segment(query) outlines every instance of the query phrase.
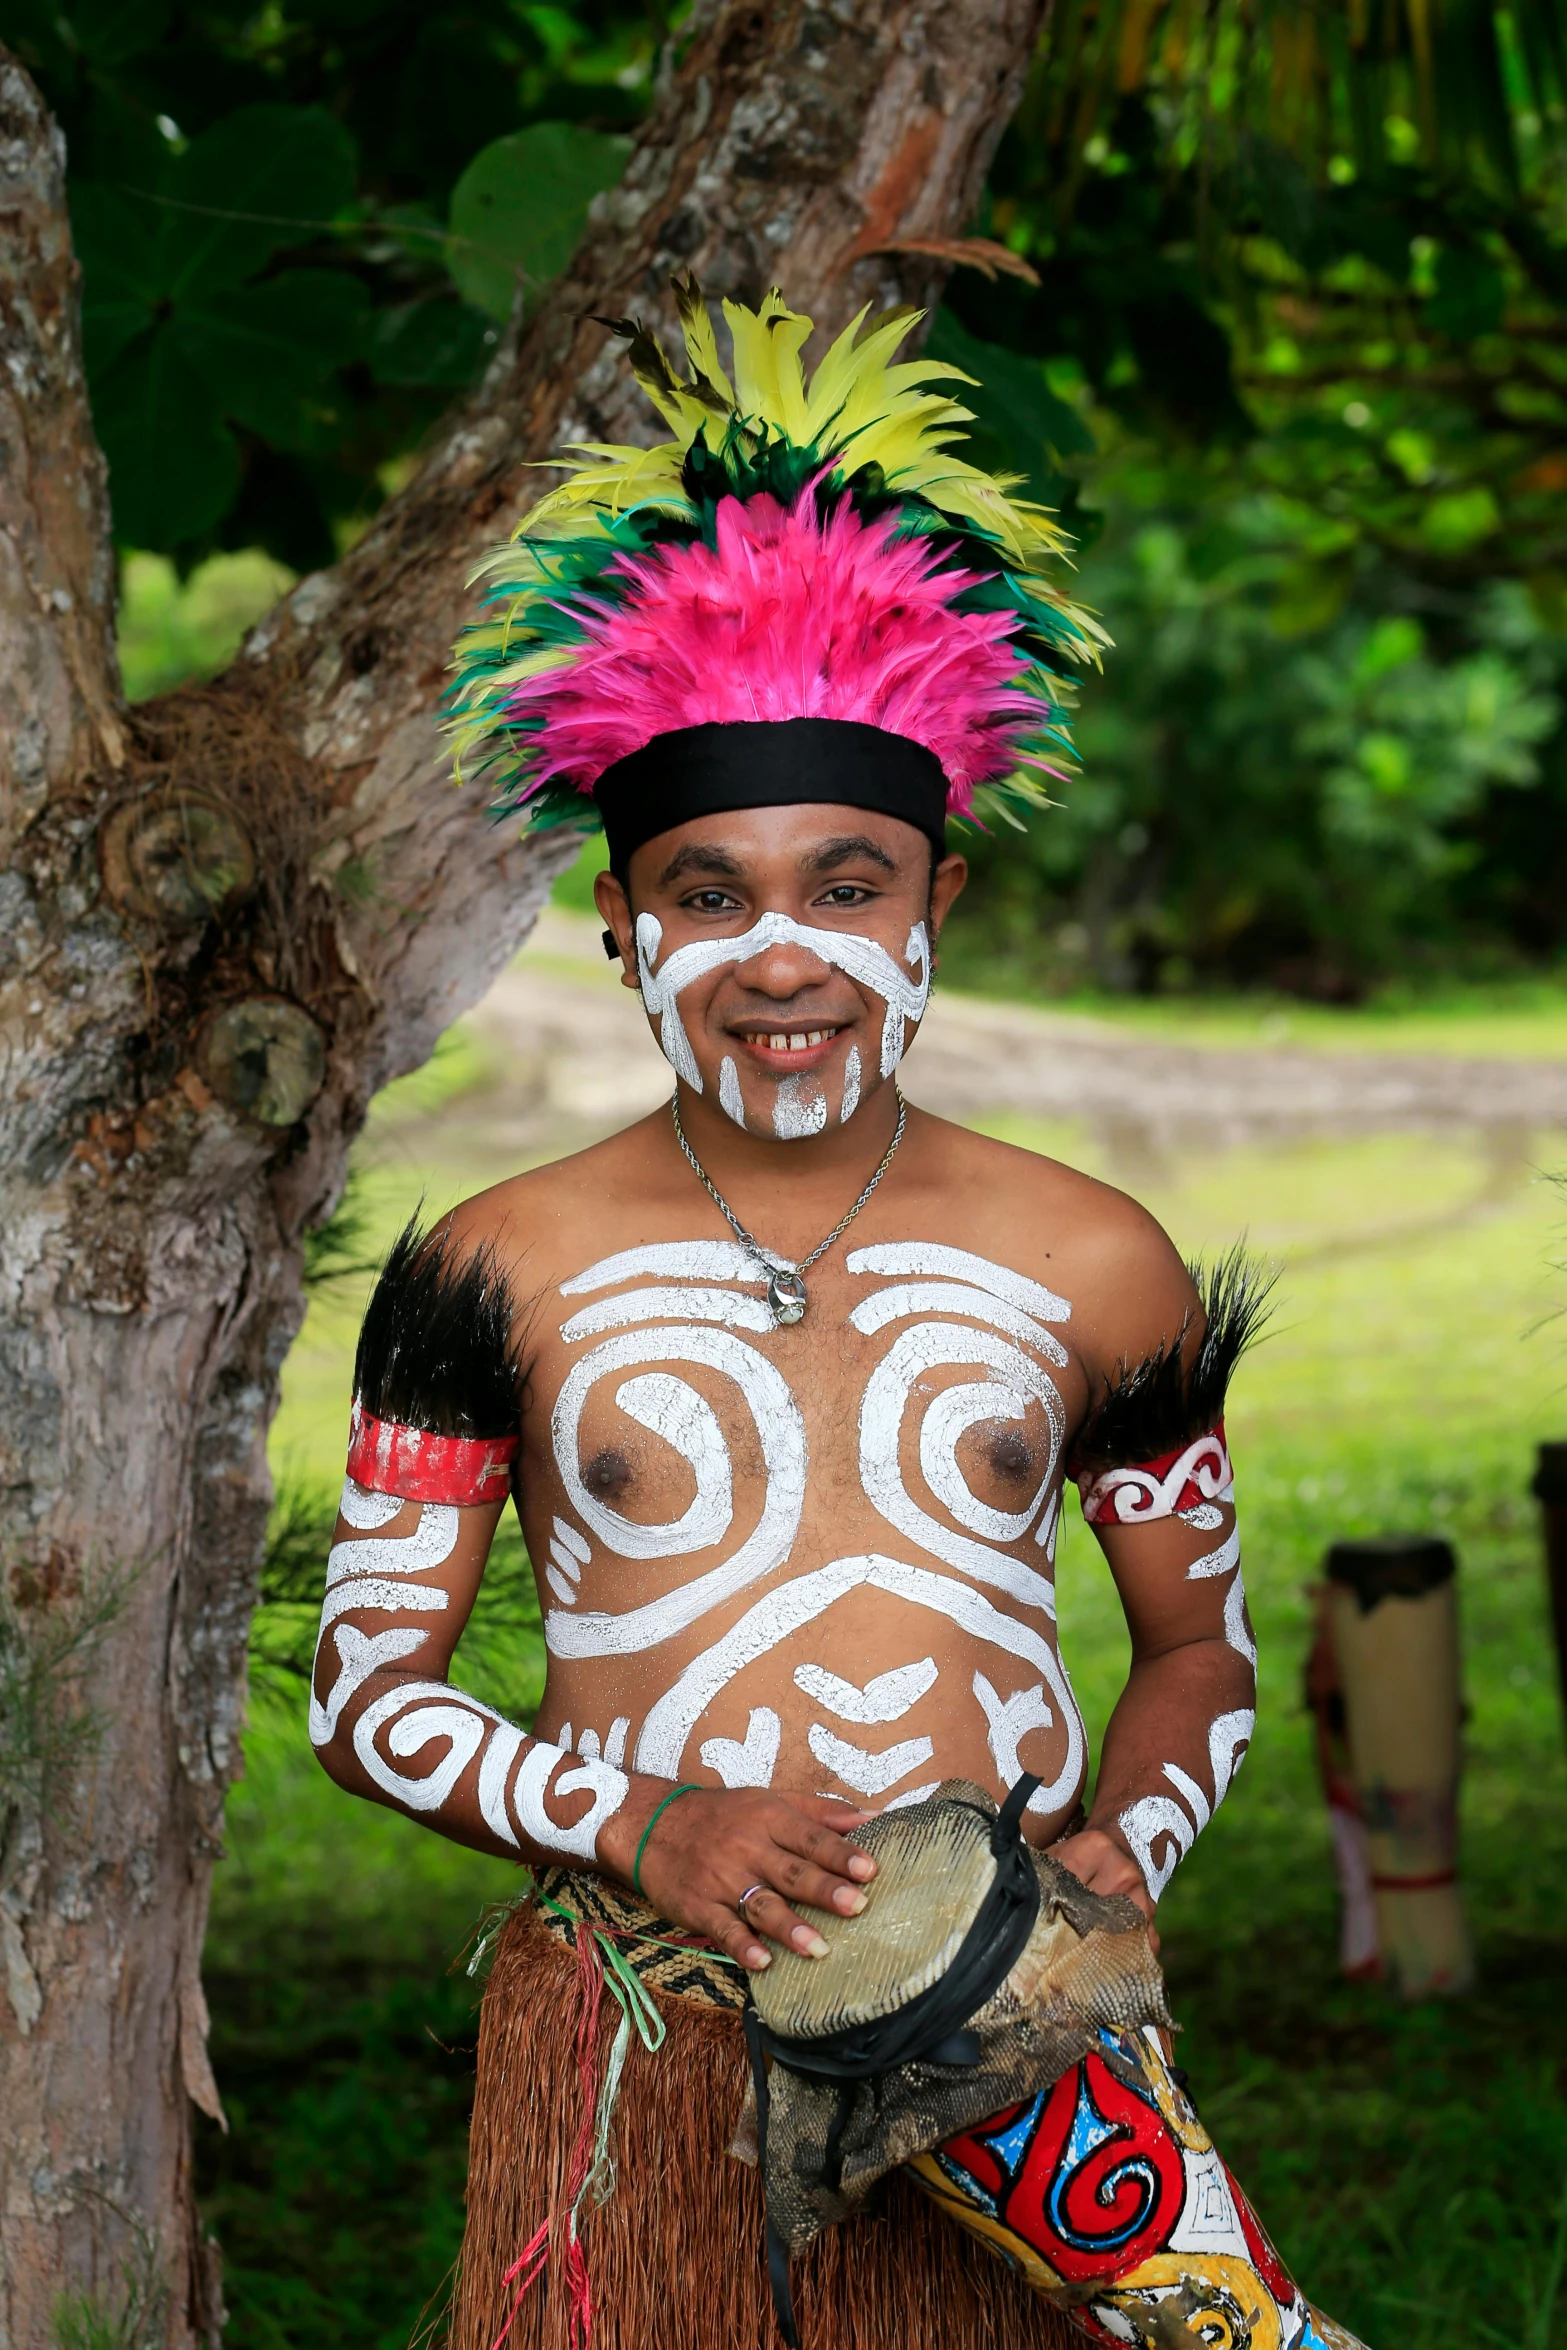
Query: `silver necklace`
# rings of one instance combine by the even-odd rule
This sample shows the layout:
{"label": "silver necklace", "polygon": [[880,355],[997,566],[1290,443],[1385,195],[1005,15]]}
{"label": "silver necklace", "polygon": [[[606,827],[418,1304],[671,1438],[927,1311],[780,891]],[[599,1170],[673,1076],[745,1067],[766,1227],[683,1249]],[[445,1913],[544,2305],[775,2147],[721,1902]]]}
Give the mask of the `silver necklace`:
{"label": "silver necklace", "polygon": [[769,1254],[743,1226],[712,1181],[685,1137],[679,1111],[678,1092],[672,1097],[671,1108],[676,1136],[686,1160],[740,1241],[767,1275],[767,1300],[777,1327],[795,1324],[805,1316],[808,1298],[804,1275],[835,1242],[864,1207],[886,1173],[904,1134],[908,1105],[895,1082],[899,1108],[895,1132],[882,1159],[857,1199],[824,1239],[796,1266],[775,1266]]}

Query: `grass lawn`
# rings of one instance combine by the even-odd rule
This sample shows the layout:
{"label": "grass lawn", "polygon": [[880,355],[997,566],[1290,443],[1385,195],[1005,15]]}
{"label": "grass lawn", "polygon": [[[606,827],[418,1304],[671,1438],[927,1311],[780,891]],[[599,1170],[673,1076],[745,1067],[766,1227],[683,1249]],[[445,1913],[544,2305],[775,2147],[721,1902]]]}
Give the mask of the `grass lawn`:
{"label": "grass lawn", "polygon": [[[1558,1136],[1500,1160],[1476,1138],[1401,1137],[1181,1160],[1143,1194],[1185,1249],[1212,1250],[1242,1232],[1285,1267],[1274,1333],[1243,1370],[1230,1420],[1263,1678],[1259,1734],[1235,1792],[1167,1893],[1160,1919],[1185,2063],[1206,2119],[1312,2296],[1379,2350],[1567,2346],[1567,2279],[1554,2291],[1567,2172],[1567,1771],[1529,1479],[1535,1440],[1567,1433],[1567,1323],[1541,1322],[1567,1291],[1555,1274],[1565,1203],[1538,1171],[1566,1158]],[[225,2244],[235,2350],[400,2350],[457,2249],[475,2023],[473,1988],[451,1962],[511,1872],[335,1791],[310,1761],[297,1702],[262,1696],[217,1878],[207,1961],[214,2057],[233,2128],[201,2130],[201,2187],[207,2220]],[[1338,1978],[1328,1839],[1300,1696],[1312,1581],[1326,1543],[1345,1533],[1436,1527],[1459,1547],[1469,1709],[1463,1864],[1480,1950],[1481,1987],[1462,2001],[1404,2009],[1385,1991]],[[474,1045],[459,1030],[430,1070],[383,1095],[362,1153],[372,1255],[426,1191],[433,1209],[500,1170],[460,1164],[438,1111],[479,1074]],[[352,1345],[365,1284],[348,1278],[319,1293],[288,1367],[273,1459],[296,1486],[331,1489],[340,1473]],[[1112,1586],[1074,1512],[1060,1568],[1063,1645],[1093,1730],[1112,1704],[1126,1656]],[[515,1618],[474,1663],[474,1681],[522,1708],[536,1698],[541,1665],[513,1540],[493,1575]],[[1488,1050],[1472,1008],[1423,1019],[1422,1049]],[[1006,1139],[1094,1166],[1083,1135],[1011,1124]],[[1548,1049],[1555,1008],[1509,1010]]]}

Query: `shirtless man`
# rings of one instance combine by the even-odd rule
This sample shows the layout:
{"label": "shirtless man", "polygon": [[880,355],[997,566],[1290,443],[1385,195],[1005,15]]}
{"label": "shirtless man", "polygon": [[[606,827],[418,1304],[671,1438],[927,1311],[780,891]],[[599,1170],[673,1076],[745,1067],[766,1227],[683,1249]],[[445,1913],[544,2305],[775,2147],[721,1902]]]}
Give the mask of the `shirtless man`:
{"label": "shirtless man", "polygon": [[[966,876],[945,832],[1028,749],[1061,745],[1060,668],[1091,650],[1092,626],[1044,582],[1053,531],[946,450],[959,412],[890,360],[908,318],[840,339],[807,387],[797,357],[809,326],[770,296],[759,317],[726,304],[737,363],[731,391],[697,290],[683,286],[689,381],[636,330],[632,362],[677,438],[656,451],[590,451],[498,560],[491,614],[459,646],[459,707],[524,804],[601,816],[611,861],[595,888],[607,938],[676,1077],[674,1104],[582,1154],[498,1185],[395,1253],[368,1314],[356,1375],[356,1416],[315,1673],[310,1735],[333,1778],[479,1849],[530,1863],[585,1989],[564,1957],[509,1929],[487,1999],[456,2350],[486,2350],[513,2322],[566,2203],[565,2294],[518,2325],[580,2346],[593,2304],[577,2227],[619,2161],[620,2185],[591,2232],[611,2276],[611,2341],[637,2350],[674,2292],[687,2350],[752,2342],[763,2322],[732,2280],[756,2255],[754,2218],[721,2156],[730,2117],[657,2089],[657,2056],[636,2099],[593,2052],[599,1997],[649,1954],[740,1982],[864,1910],[876,1870],[854,1829],[957,1778],[1002,1795],[1031,1774],[1025,1834],[1096,1892],[1128,1895],[1146,1915],[1228,1788],[1253,1731],[1254,1665],[1220,1411],[1247,1306],[1222,1279],[1204,1300],[1161,1229],[1131,1200],[1067,1168],[903,1107],[895,1079],[926,1008],[941,928]],[[1131,2145],[1067,2219],[1008,2244],[1008,2260],[1100,2340],[1166,2340],[1188,2302],[1258,2350],[1348,2341],[1310,2317],[1175,2089],[1144,2085],[1116,2123],[1116,2077],[1030,2085],[1030,2147],[1053,2114],[1059,2178]],[[945,2350],[996,2339],[998,2291],[953,2266],[960,2236],[918,2198],[895,2248],[863,2232],[843,2254],[842,2290],[814,2302],[807,2349]],[[1066,1478],[1076,1477],[1126,1610],[1133,1658],[1083,1817],[1089,1755],[1056,1637],[1052,1567]],[[507,1495],[515,1499],[540,1591],[549,1677],[531,1737],[446,1681]],[[942,2178],[995,2240],[1003,2199],[976,2183],[993,2153],[946,2148]],[[1059,2341],[1058,2318],[1026,2294],[1004,2319],[1009,2343]],[[637,2200],[677,2180],[692,2131],[710,2134],[693,2178],[663,2191],[651,2238]],[[600,2100],[569,2152],[578,2073]],[[1008,2123],[1010,2177],[1022,2177],[1022,2123]],[[511,2197],[483,2243],[477,2208]],[[1128,2292],[1091,2300],[1131,2263]]]}
{"label": "shirtless man", "polygon": [[[1093,1397],[1200,1318],[1193,1281],[1158,1224],[1127,1197],[1067,1168],[912,1109],[884,1177],[846,1232],[809,1269],[804,1317],[775,1325],[762,1267],[735,1238],[661,1111],[580,1155],[505,1182],[459,1209],[446,1228],[459,1259],[492,1249],[520,1303],[521,1445],[515,1479],[522,1528],[539,1577],[550,1666],[535,1735],[574,1751],[525,1764],[518,1834],[485,1817],[485,1758],[516,1734],[472,1711],[472,1755],[434,1806],[425,1762],[381,1763],[390,1736],[405,1755],[434,1704],[476,1594],[503,1499],[460,1510],[417,1577],[418,1608],[364,1614],[363,1631],[398,1648],[340,1704],[320,1758],[345,1788],[428,1816],[449,1836],[500,1855],[587,1860],[625,1884],[650,1816],[679,1779],[711,1789],[665,1809],[642,1857],[641,1886],[663,1913],[759,1969],[772,1942],[819,1940],[789,1902],[853,1913],[869,1865],[842,1834],[844,1802],[878,1808],[959,1776],[1005,1792],[1023,1768],[1040,1777],[1026,1831],[1095,1889],[1152,1901],[1226,1786],[1250,1732],[1255,1678],[1228,1497],[1142,1522],[1096,1524],[1133,1634],[1133,1668],[1104,1740],[1091,1818],[1076,1825],[1089,1759],[1055,1634],[1053,1560],[1066,1464]],[[749,1233],[784,1260],[802,1262],[853,1202],[892,1144],[900,1109],[894,1073],[880,1074],[888,1001],[827,956],[833,938],[876,947],[898,971],[911,934],[937,936],[966,871],[904,820],[831,805],[754,809],[701,819],[652,838],[596,889],[631,986],[637,985],[636,918],[659,924],[656,974],[687,949],[739,941],[738,959],[708,959],[677,1002],[703,1090],[679,1085],[681,1123],[695,1156]],[[831,1111],[820,1132],[778,1142],[779,1103],[806,1080]],[[412,1506],[375,1527],[373,1572],[397,1542],[430,1547],[429,1513]],[[360,1528],[343,1519],[337,1595],[350,1600]],[[751,946],[766,915],[819,935]],[[324,1641],[316,1681],[325,1706],[343,1668]],[[745,1106],[743,1128],[719,1103],[726,1066]],[[853,1060],[859,1106],[841,1116]]]}

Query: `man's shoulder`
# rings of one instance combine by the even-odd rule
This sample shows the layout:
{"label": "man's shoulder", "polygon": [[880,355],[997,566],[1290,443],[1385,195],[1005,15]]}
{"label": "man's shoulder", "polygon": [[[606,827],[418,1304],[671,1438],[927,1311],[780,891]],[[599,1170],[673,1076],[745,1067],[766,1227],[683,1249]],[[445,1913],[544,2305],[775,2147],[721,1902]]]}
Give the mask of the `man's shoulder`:
{"label": "man's shoulder", "polygon": [[1170,1334],[1195,1302],[1195,1290],[1178,1251],[1159,1221],[1133,1197],[1111,1185],[1041,1153],[945,1125],[940,1139],[953,1198],[974,1251],[1037,1279],[1069,1300],[1085,1353],[1142,1353]]}
{"label": "man's shoulder", "polygon": [[442,1229],[459,1255],[492,1250],[506,1271],[532,1285],[577,1268],[584,1255],[605,1254],[622,1243],[618,1235],[629,1211],[634,1213],[644,1155],[638,1139],[647,1120],[582,1150],[512,1175],[461,1202],[442,1219]]}
{"label": "man's shoulder", "polygon": [[1133,1270],[1141,1260],[1153,1262],[1173,1247],[1156,1218],[1136,1200],[1112,1185],[1045,1154],[942,1121],[931,1120],[940,1151],[941,1179],[950,1187],[954,1206],[974,1217],[976,1228],[1009,1237],[1015,1244],[1040,1245],[1107,1267]]}

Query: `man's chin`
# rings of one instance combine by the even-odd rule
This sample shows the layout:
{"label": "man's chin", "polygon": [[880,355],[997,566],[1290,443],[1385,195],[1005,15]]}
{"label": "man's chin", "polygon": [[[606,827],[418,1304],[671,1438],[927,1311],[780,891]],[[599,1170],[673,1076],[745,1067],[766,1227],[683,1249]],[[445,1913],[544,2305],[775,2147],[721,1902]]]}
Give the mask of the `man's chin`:
{"label": "man's chin", "polygon": [[760,1138],[787,1142],[808,1139],[852,1118],[860,1102],[861,1056],[856,1042],[843,1051],[840,1037],[793,1055],[735,1040],[737,1049],[721,1056],[714,1090],[721,1108],[741,1130]]}

